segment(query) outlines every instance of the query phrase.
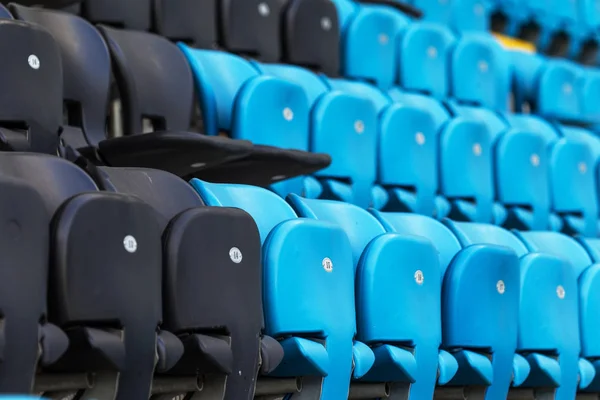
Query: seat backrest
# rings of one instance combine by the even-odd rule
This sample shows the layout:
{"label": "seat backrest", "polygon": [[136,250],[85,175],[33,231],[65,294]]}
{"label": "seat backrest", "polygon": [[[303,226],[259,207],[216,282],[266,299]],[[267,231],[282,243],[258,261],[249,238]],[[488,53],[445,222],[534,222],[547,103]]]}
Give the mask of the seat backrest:
{"label": "seat backrest", "polygon": [[492,139],[488,127],[482,122],[460,118],[455,118],[446,125],[440,137],[440,191],[447,197],[453,199],[467,199],[476,203],[477,210],[468,219],[476,222],[491,222],[492,203],[494,198],[494,191],[492,163]]}
{"label": "seat backrest", "polygon": [[323,72],[329,76],[338,76],[340,72],[340,54],[342,50],[340,43],[340,23],[336,7],[332,1],[326,0],[297,1],[293,0],[288,2],[285,12],[285,30],[283,36],[283,58],[287,63],[300,65]]}
{"label": "seat backrest", "polygon": [[125,2],[118,0],[84,0],[82,4],[82,14],[86,19],[95,23],[99,23],[106,24],[122,28],[148,31],[151,27],[151,0],[132,0]]}
{"label": "seat backrest", "polygon": [[[184,131],[189,129],[192,118],[194,91],[192,74],[184,56],[175,45],[163,37],[149,33],[114,29],[103,26],[99,29],[105,39],[111,54],[122,101],[124,116],[124,132],[129,135],[143,133],[143,118],[149,119],[152,123],[154,130]],[[140,48],[144,49],[145,57],[139,57]],[[153,62],[147,62],[150,58]]]}
{"label": "seat backrest", "polygon": [[505,51],[492,35],[485,33],[466,33],[458,40],[451,56],[451,96],[459,101],[483,106],[498,111],[504,111],[508,109],[510,88],[511,70],[510,63]]}
{"label": "seat backrest", "polygon": [[94,27],[88,22],[82,18],[65,12],[35,8],[25,7],[13,4],[11,9],[16,17],[23,20],[41,25],[51,33],[60,47],[62,59],[63,81],[63,96],[69,130],[62,136],[74,149],[89,145],[95,146],[105,138],[107,107],[110,89],[111,69],[111,61],[106,45]]}
{"label": "seat backrest", "polygon": [[564,60],[553,60],[547,61],[544,69],[539,78],[537,97],[537,113],[547,118],[554,118],[572,120],[576,120],[580,118],[582,110],[581,100],[577,89],[578,81],[581,71],[579,66],[575,63]]}
{"label": "seat backrest", "polygon": [[594,68],[582,68],[578,84],[576,89],[579,93],[581,104],[581,115],[578,119],[583,122],[600,123],[600,102],[596,95],[600,90],[600,73]]}
{"label": "seat backrest", "polygon": [[[54,255],[52,262],[50,309],[52,319],[64,327],[90,324],[97,329],[105,329],[105,343],[125,345],[121,362],[117,400],[145,397],[149,395],[156,362],[157,342],[156,332],[162,321],[162,268],[161,231],[155,217],[155,211],[136,197],[104,192],[77,195],[61,207],[55,216],[53,226],[53,237]],[[70,358],[59,361],[59,365],[72,361],[71,368],[79,364],[84,368],[94,361],[87,359],[78,359],[78,354],[72,354]]]}
{"label": "seat backrest", "polygon": [[456,39],[450,30],[443,25],[425,22],[413,22],[402,31],[400,41],[399,82],[400,86],[409,91],[417,91],[441,99],[446,98],[449,93],[450,54],[455,43]]}
{"label": "seat backrest", "polygon": [[214,48],[218,43],[218,20],[217,15],[219,2],[215,0],[204,1],[186,0],[153,0],[153,14],[156,32],[161,35],[173,41],[182,41],[196,47],[205,48]]}
{"label": "seat backrest", "polygon": [[[62,93],[63,87],[60,50],[51,34],[40,26],[19,21],[5,19],[0,21],[0,51],[3,55],[3,71],[0,75],[0,84],[3,88],[3,95],[0,100],[0,125],[2,125],[3,146],[7,149],[32,151],[41,153],[56,154],[59,130],[62,122]],[[22,84],[28,82],[27,86]]]}
{"label": "seat backrest", "polygon": [[221,35],[220,40],[222,44],[227,50],[248,55],[266,62],[275,62],[281,59],[282,34],[281,29],[283,14],[287,2],[280,0],[227,0],[221,2],[219,10],[220,14],[219,25]]}
{"label": "seat backrest", "polygon": [[579,234],[594,237],[598,230],[597,222],[598,212],[598,197],[589,194],[597,191],[597,180],[595,168],[597,160],[591,148],[583,141],[562,138],[552,146],[552,158],[551,173],[553,208],[558,213],[563,215],[568,225],[563,230],[569,233]]}
{"label": "seat backrest", "polygon": [[396,44],[401,30],[410,23],[409,17],[394,8],[380,5],[358,5],[355,14],[347,25],[342,35],[343,48],[342,55],[343,59],[342,66],[343,75],[349,78],[369,81],[386,91],[397,81],[397,70],[396,65],[399,54],[399,50]]}
{"label": "seat backrest", "polygon": [[426,215],[432,212],[434,199],[438,189],[438,134],[432,114],[426,110],[407,104],[393,104],[383,114],[380,120],[378,155],[378,183],[391,187],[398,186],[411,189],[416,192],[418,205],[415,211]]}

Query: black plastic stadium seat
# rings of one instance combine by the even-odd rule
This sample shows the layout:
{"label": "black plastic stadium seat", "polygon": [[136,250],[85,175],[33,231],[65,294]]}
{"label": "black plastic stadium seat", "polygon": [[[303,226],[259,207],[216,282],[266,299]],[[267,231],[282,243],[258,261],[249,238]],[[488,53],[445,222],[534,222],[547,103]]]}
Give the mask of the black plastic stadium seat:
{"label": "black plastic stadium seat", "polygon": [[41,340],[44,344],[40,362],[52,362],[63,353],[68,345],[67,337],[57,328],[39,321],[47,321],[46,306],[49,250],[49,232],[50,216],[45,207],[41,196],[29,185],[0,173],[0,225],[0,249],[3,261],[0,265],[0,307],[2,314],[0,321],[0,393],[29,393],[33,388]]}
{"label": "black plastic stadium seat", "polygon": [[154,8],[154,18],[155,24],[154,29],[157,33],[174,41],[182,41],[193,46],[208,49],[217,48],[219,44],[218,18],[219,0],[206,0],[202,1],[190,0],[153,0]]}
{"label": "black plastic stadium seat", "polygon": [[[62,105],[54,103],[52,99],[62,96],[62,75],[60,59],[55,58],[58,47],[50,34],[41,27],[31,25],[25,22],[0,19],[0,31],[5,39],[0,41],[0,52],[5,55],[10,55],[11,62],[3,62],[0,80],[4,95],[0,97],[0,150],[31,151],[50,154],[55,154],[62,120]],[[52,81],[48,82],[50,76]]]}
{"label": "black plastic stadium seat", "polygon": [[257,227],[250,215],[240,209],[204,207],[201,199],[191,186],[177,177],[164,171],[136,168],[112,168],[102,167],[95,170],[96,179],[104,189],[133,195],[146,201],[158,211],[158,219],[163,229],[164,269],[163,276],[165,280],[163,296],[166,329],[178,335],[185,345],[185,351],[179,363],[166,373],[171,375],[188,376],[198,374],[207,376],[200,395],[212,399],[221,398],[225,386],[225,400],[252,400],[258,372],[269,372],[277,366],[283,357],[281,346],[272,338],[263,336],[261,332],[264,327],[262,300],[262,277],[260,251],[261,245]]}
{"label": "black plastic stadium seat", "polygon": [[122,28],[148,31],[151,27],[151,0],[82,0],[81,14],[87,19],[95,23],[100,23]]}

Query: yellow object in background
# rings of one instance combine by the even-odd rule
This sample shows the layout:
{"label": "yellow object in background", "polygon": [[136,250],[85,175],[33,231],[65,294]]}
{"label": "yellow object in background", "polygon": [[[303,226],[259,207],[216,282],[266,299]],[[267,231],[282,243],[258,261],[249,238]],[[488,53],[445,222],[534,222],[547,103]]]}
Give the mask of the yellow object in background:
{"label": "yellow object in background", "polygon": [[501,45],[508,50],[515,51],[521,51],[529,53],[536,53],[536,48],[532,43],[528,42],[515,38],[495,33],[494,35]]}

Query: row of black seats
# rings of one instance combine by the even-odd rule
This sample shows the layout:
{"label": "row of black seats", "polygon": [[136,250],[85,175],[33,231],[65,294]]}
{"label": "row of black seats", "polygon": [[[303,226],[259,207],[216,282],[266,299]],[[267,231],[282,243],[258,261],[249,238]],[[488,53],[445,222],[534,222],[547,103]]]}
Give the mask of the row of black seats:
{"label": "row of black seats", "polygon": [[[10,11],[0,8],[0,52],[3,56],[0,71],[0,228],[0,250],[4,258],[0,270],[0,393],[43,393],[47,398],[60,399],[74,393],[76,399],[170,399],[183,393],[190,399],[241,399],[298,391],[297,379],[256,379],[274,370],[284,357],[280,343],[263,334],[261,241],[255,221],[240,209],[205,207],[201,197],[183,180],[169,172],[178,161],[192,163],[182,154],[200,155],[203,137],[196,133],[182,132],[104,139],[105,112],[110,82],[110,57],[101,35],[83,20],[61,12],[10,5]],[[192,94],[189,70],[176,76],[185,81],[171,93],[153,77],[153,70],[162,68],[162,62],[174,62],[169,41],[145,53],[146,59],[130,57],[149,37],[101,28],[110,47],[130,126],[135,127],[146,114],[163,121],[162,127],[183,126]],[[83,48],[72,39],[78,35],[91,35],[97,48]],[[296,154],[273,148],[266,151],[265,170],[281,154]],[[168,165],[159,164],[170,155],[182,156]],[[225,154],[235,145],[223,144]],[[228,175],[229,179],[244,180],[243,176]],[[160,169],[139,168],[150,165],[164,167]],[[200,175],[204,169],[199,168],[190,175]],[[218,145],[207,145],[213,154]],[[178,172],[187,178],[191,170]],[[245,169],[253,163],[242,161]]]}
{"label": "row of black seats", "polygon": [[[101,27],[97,30],[85,20],[59,11],[15,8],[18,17],[41,25],[50,31],[59,44],[64,75],[64,106],[65,122],[61,136],[63,143],[77,150],[95,163],[116,166],[138,166],[162,169],[186,178],[196,177],[202,179],[267,186],[278,180],[311,173],[326,167],[332,162],[328,155],[281,148],[222,137],[211,137],[191,132],[195,97],[193,79],[188,63],[174,44],[161,37],[144,33]],[[113,91],[119,92],[122,103],[125,136],[116,138],[107,136],[107,103]],[[37,142],[31,150],[48,152],[51,141]],[[7,144],[14,149],[22,149],[23,144],[16,139]],[[153,130],[149,135],[143,128],[143,121],[150,121]],[[111,85],[111,57],[115,82]],[[145,50],[145,58],[137,56],[140,48]],[[6,11],[2,17],[11,18]]]}

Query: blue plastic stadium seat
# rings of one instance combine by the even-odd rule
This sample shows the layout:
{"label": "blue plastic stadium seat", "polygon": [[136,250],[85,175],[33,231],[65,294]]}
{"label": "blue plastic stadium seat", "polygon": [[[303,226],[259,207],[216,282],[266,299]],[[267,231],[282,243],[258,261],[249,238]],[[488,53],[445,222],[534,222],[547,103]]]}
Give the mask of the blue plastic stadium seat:
{"label": "blue plastic stadium seat", "polygon": [[366,208],[372,205],[371,191],[376,178],[377,148],[377,114],[374,104],[368,99],[349,92],[340,91],[335,85],[307,70],[299,67],[277,64],[255,64],[262,73],[292,82],[302,87],[308,96],[308,102],[311,108],[310,121],[310,151],[330,154],[333,161],[329,168],[319,171],[316,175],[319,182],[311,182],[318,187],[318,197],[343,200]]}
{"label": "blue plastic stadium seat", "polygon": [[437,251],[428,240],[414,236],[387,233],[383,226],[368,212],[353,205],[337,201],[304,199],[298,196],[292,195],[287,199],[300,216],[334,223],[344,229],[348,236],[353,249],[356,272],[356,295],[358,331],[358,339],[372,347],[375,354],[375,363],[371,371],[361,379],[368,382],[393,382],[391,397],[410,391],[411,398],[417,399],[432,398],[439,366],[442,379],[449,380],[455,369],[443,361],[448,355],[438,350],[441,342],[441,274]]}
{"label": "blue plastic stadium seat", "polygon": [[[486,399],[506,398],[513,372],[513,363],[516,346],[519,302],[519,263],[516,253],[508,247],[486,244],[465,245],[443,224],[432,219],[414,214],[382,213],[373,211],[388,232],[428,237],[438,250],[443,279],[442,300],[442,329],[443,335],[442,348],[452,353],[459,363],[458,373],[447,383],[451,386],[474,386],[487,387]],[[516,371],[519,378],[528,371]]]}
{"label": "blue plastic stadium seat", "polygon": [[[552,311],[557,322],[546,325],[535,317],[528,318],[527,322],[532,328],[537,330],[537,340],[546,340],[555,342],[561,374],[560,385],[556,393],[556,399],[573,399],[578,388],[585,389],[594,381],[596,369],[586,358],[595,359],[598,347],[597,295],[598,291],[597,269],[584,249],[572,238],[556,232],[520,232],[516,234],[532,253],[527,258],[539,252],[555,256],[561,263],[546,263],[536,280],[531,282],[530,289],[526,292],[528,297],[536,294],[546,300],[543,309]],[[552,284],[544,293],[539,292],[542,282]]]}
{"label": "blue plastic stadium seat", "polygon": [[530,110],[534,113],[549,119],[569,120],[576,121],[580,119],[582,112],[580,92],[577,88],[580,82],[581,68],[569,61],[556,59],[547,59],[542,56],[518,51],[510,52],[511,59],[514,69],[514,105],[517,112]]}
{"label": "blue plastic stadium seat", "polygon": [[598,340],[598,332],[599,328],[596,315],[598,315],[597,306],[600,302],[596,297],[600,292],[597,288],[598,284],[598,271],[600,267],[600,239],[593,239],[580,237],[577,239],[584,248],[589,256],[589,260],[593,263],[582,273],[579,279],[580,321],[580,332],[582,351],[582,356],[591,359],[596,373],[593,380],[590,385],[585,388],[584,391],[600,392],[600,363],[598,362],[600,350],[600,344]]}
{"label": "blue plastic stadium seat", "polygon": [[398,53],[397,39],[401,29],[408,25],[411,19],[394,8],[382,5],[363,5],[351,0],[332,0],[337,7],[341,33],[342,59],[341,67],[343,76],[358,79],[370,81],[383,89],[387,89],[395,82],[397,73],[396,64]]}
{"label": "blue plastic stadium seat", "polygon": [[303,390],[320,390],[322,377],[322,400],[338,400],[341,393],[347,394],[354,364],[354,375],[366,373],[372,367],[373,353],[363,344],[353,340],[356,333],[356,319],[354,301],[354,271],[351,246],[343,230],[329,223],[298,218],[292,208],[276,194],[262,188],[240,185],[213,184],[194,179],[191,183],[207,205],[237,207],[246,211],[256,220],[263,245],[263,291],[266,331],[272,337],[281,338],[285,353],[284,359],[278,368],[272,373],[276,376],[292,377],[309,376],[317,379],[304,381]]}
{"label": "blue plastic stadium seat", "polygon": [[414,22],[407,27],[402,32],[399,44],[400,48],[399,55],[399,75],[398,84],[406,90],[420,92],[441,99],[446,98],[449,92],[450,51],[456,40],[451,31],[443,25],[424,22]]}
{"label": "blue plastic stadium seat", "polygon": [[511,78],[511,65],[504,49],[491,34],[465,34],[457,42],[451,54],[451,97],[462,103],[482,106],[497,111],[505,111],[508,107]]}
{"label": "blue plastic stadium seat", "polygon": [[[395,103],[386,93],[371,85],[364,83],[338,79],[330,79],[326,82],[335,90],[370,100],[376,112],[376,132],[378,136],[376,153],[377,157],[377,182],[380,186],[373,193],[374,207],[380,209],[414,212],[432,216],[435,210],[435,196],[438,188],[437,153],[437,134],[432,117],[429,112],[408,104]],[[353,159],[365,158],[358,153]],[[361,164],[358,168],[365,169]]]}
{"label": "blue plastic stadium seat", "polygon": [[595,237],[599,234],[598,219],[599,208],[598,191],[598,171],[597,167],[600,154],[600,141],[590,132],[582,128],[569,126],[559,126],[558,128],[567,145],[567,147],[555,146],[553,159],[560,168],[556,168],[552,173],[554,182],[556,182],[554,190],[555,202],[554,209],[563,216],[564,223],[563,232],[570,234],[579,234],[589,237]]}

